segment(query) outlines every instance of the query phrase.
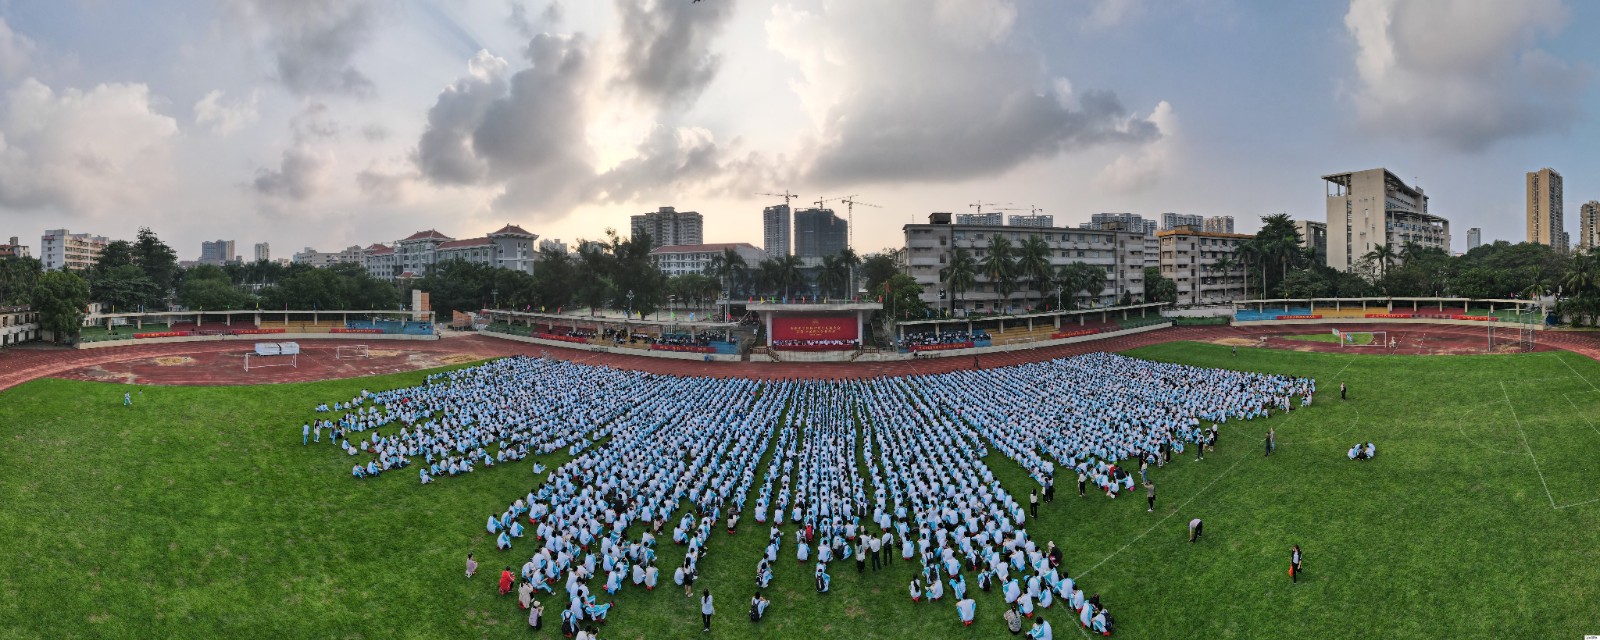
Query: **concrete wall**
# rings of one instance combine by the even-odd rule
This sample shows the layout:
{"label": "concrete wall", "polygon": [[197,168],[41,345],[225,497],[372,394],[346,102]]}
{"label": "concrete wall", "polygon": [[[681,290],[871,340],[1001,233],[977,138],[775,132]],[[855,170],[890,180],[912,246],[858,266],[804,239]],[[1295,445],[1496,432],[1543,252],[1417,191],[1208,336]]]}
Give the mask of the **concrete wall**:
{"label": "concrete wall", "polygon": [[[1487,330],[1489,323],[1484,321],[1419,318],[1323,318],[1313,319],[1244,321],[1234,321],[1233,326],[1241,327],[1299,325],[1392,324],[1424,324],[1470,326]],[[1515,327],[1515,324],[1502,322],[1494,324],[1502,329]],[[1534,327],[1541,331],[1545,329],[1544,325],[1538,324]]]}
{"label": "concrete wall", "polygon": [[78,343],[76,349],[90,349],[155,344],[230,341],[255,343],[261,342],[312,341],[330,339],[364,341],[437,341],[439,337],[432,335],[375,334],[334,334],[328,333],[298,334],[285,333],[279,334],[226,335],[218,336],[191,336],[135,339]]}

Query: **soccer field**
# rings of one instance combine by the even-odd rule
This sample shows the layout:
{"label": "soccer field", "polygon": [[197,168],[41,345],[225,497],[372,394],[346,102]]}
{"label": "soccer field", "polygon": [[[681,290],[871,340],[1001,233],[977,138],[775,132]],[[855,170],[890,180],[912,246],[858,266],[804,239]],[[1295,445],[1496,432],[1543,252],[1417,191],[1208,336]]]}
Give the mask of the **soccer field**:
{"label": "soccer field", "polygon": [[[1128,353],[1149,359],[1316,377],[1320,391],[1314,406],[1282,417],[1223,425],[1219,448],[1201,463],[1186,455],[1150,473],[1160,492],[1156,512],[1147,514],[1141,492],[1114,501],[1093,493],[1080,499],[1065,481],[1029,531],[1064,548],[1066,570],[1117,613],[1117,638],[1251,637],[1579,637],[1600,628],[1600,363],[1569,353],[1428,357],[1306,353],[1173,342]],[[359,482],[349,478],[349,459],[295,443],[315,404],[347,399],[360,390],[416,385],[423,372],[371,378],[249,387],[144,387],[41,379],[0,394],[0,572],[0,637],[555,637],[560,601],[546,595],[546,630],[532,635],[513,599],[495,594],[497,570],[527,552],[496,553],[482,522],[534,482],[528,463],[506,464],[424,487],[410,471]],[[747,519],[737,535],[715,532],[700,584],[718,595],[714,636],[768,638],[1003,638],[1000,594],[978,592],[978,623],[962,628],[950,603],[913,605],[906,595],[907,563],[858,576],[852,563],[837,563],[831,593],[819,596],[787,545],[775,569],[767,620],[754,626],[744,616],[766,530]],[[698,603],[664,577],[661,589],[623,589],[602,638],[700,637]],[[1031,482],[1011,460],[993,453],[985,461],[1024,502]],[[1074,616],[1059,606],[1045,611],[1058,639],[1080,637]],[[1286,574],[1290,544],[1305,550],[1305,575],[1293,586]],[[1357,440],[1377,443],[1377,459],[1358,463],[1343,454]],[[1194,516],[1206,520],[1204,539],[1189,545],[1185,525]],[[464,580],[461,563],[470,551],[483,562],[480,576]],[[1278,453],[1263,457],[1262,438],[1268,426],[1277,427]],[[660,565],[674,567],[684,550],[665,540]],[[121,395],[132,388],[135,406],[121,407]],[[1337,399],[1341,380],[1350,387],[1350,400]],[[553,468],[564,455],[536,457]]]}
{"label": "soccer field", "polygon": [[[1282,336],[1286,339],[1290,340],[1339,344],[1340,338],[1330,333],[1312,333],[1314,334],[1292,335]],[[1375,336],[1369,332],[1347,332],[1347,344],[1362,345],[1369,345]]]}

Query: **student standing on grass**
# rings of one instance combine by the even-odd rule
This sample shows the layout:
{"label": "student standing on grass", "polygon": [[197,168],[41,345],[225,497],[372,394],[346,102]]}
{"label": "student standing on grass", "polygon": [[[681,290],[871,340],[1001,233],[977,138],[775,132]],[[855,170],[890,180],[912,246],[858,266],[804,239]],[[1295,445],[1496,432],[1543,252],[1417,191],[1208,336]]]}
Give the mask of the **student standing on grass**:
{"label": "student standing on grass", "polygon": [[1054,478],[1053,473],[1047,477],[1047,479],[1044,491],[1044,500],[1048,503],[1053,502],[1054,492]]}
{"label": "student standing on grass", "polygon": [[709,590],[705,588],[701,600],[701,612],[704,624],[703,631],[708,633],[711,629],[711,622],[714,611],[713,597]]}
{"label": "student standing on grass", "polygon": [[1087,476],[1085,470],[1080,468],[1078,475],[1078,490],[1080,497],[1084,497]]}
{"label": "student standing on grass", "polygon": [[1341,381],[1340,388],[1340,394],[1341,400],[1345,400],[1347,393],[1347,388],[1345,383]]}
{"label": "student standing on grass", "polygon": [[1289,572],[1292,578],[1292,582],[1297,583],[1298,576],[1302,573],[1302,554],[1299,546],[1297,544],[1293,546],[1291,554],[1291,564]]}
{"label": "student standing on grass", "polygon": [[1029,498],[1030,508],[1030,517],[1037,519],[1039,499],[1037,490],[1030,490]]}
{"label": "student standing on grass", "polygon": [[131,408],[132,402],[131,397],[131,393],[125,392],[123,402],[123,406]]}
{"label": "student standing on grass", "polygon": [[1156,491],[1153,483],[1147,481],[1144,485],[1146,489],[1148,506],[1147,512],[1153,512],[1153,508],[1156,498]]}
{"label": "student standing on grass", "polygon": [[468,578],[472,577],[476,572],[479,564],[474,560],[473,555],[469,553],[466,560],[466,565],[465,576]]}
{"label": "student standing on grass", "polygon": [[310,426],[308,422],[303,425],[303,432],[302,445],[305,446],[308,444],[310,433]]}
{"label": "student standing on grass", "polygon": [[535,600],[531,602],[530,611],[528,619],[528,623],[533,630],[537,631],[541,629],[542,623],[543,606],[539,601]]}
{"label": "student standing on grass", "polygon": [[1190,534],[1189,538],[1189,542],[1192,543],[1202,536],[1203,524],[1201,518],[1194,518],[1189,523],[1189,530]]}

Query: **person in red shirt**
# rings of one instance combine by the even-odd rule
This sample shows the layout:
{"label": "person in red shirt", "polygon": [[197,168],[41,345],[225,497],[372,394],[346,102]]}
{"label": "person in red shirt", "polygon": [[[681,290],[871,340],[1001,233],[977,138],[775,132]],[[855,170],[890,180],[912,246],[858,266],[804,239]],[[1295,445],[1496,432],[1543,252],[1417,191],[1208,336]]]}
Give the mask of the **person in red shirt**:
{"label": "person in red shirt", "polygon": [[499,583],[499,594],[504,595],[510,593],[514,582],[513,573],[508,565],[503,571]]}

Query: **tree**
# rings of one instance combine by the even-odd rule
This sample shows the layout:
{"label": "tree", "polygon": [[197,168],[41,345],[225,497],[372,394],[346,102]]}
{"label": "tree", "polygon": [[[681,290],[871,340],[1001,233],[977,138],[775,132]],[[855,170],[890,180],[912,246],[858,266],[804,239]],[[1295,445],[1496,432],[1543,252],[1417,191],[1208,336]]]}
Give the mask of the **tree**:
{"label": "tree", "polygon": [[31,258],[8,257],[0,259],[0,306],[24,305],[29,303],[34,288],[43,270],[39,260]]}
{"label": "tree", "polygon": [[1145,297],[1147,302],[1155,302],[1176,303],[1176,282],[1161,275],[1159,267],[1146,267],[1144,271],[1144,281]]}
{"label": "tree", "polygon": [[986,248],[986,254],[979,263],[979,267],[989,283],[1001,294],[1005,307],[1009,308],[1009,296],[1015,290],[1016,276],[1016,264],[1013,245],[1003,235],[993,234]]}
{"label": "tree", "polygon": [[89,272],[89,282],[91,293],[91,299],[108,306],[111,310],[132,311],[145,307],[155,308],[160,307],[163,299],[159,294],[159,288],[139,267],[131,264],[123,264],[118,266],[102,267],[98,265]]}
{"label": "tree", "polygon": [[256,303],[255,297],[237,289],[226,271],[214,265],[201,265],[187,271],[182,281],[182,285],[179,292],[179,302],[188,308],[199,310],[230,310],[245,309]]}
{"label": "tree", "polygon": [[541,249],[533,277],[533,284],[537,298],[529,302],[530,305],[541,307],[553,312],[572,303],[578,287],[576,269],[573,258],[567,252],[551,249]]}
{"label": "tree", "polygon": [[1019,276],[1031,284],[1040,297],[1044,299],[1054,280],[1055,273],[1051,263],[1051,249],[1043,237],[1037,234],[1030,234],[1021,244],[1016,264],[1016,269]]}
{"label": "tree", "polygon": [[860,272],[865,281],[863,288],[869,291],[875,291],[879,284],[890,279],[900,271],[893,255],[886,253],[877,253],[868,256],[863,262]]}
{"label": "tree", "polygon": [[978,272],[978,264],[967,250],[961,247],[956,247],[953,251],[949,264],[941,270],[940,276],[953,300],[952,309],[961,308],[961,294],[969,290],[975,285]]}
{"label": "tree", "polygon": [[707,274],[716,278],[718,282],[731,300],[736,282],[745,276],[749,266],[743,256],[731,247],[726,247],[721,254],[714,256],[707,267]]}
{"label": "tree", "polygon": [[1374,264],[1377,270],[1379,280],[1382,280],[1387,273],[1389,267],[1394,261],[1398,257],[1389,244],[1379,244],[1375,244],[1373,249],[1361,257],[1371,260]]}
{"label": "tree", "polygon": [[[870,292],[873,296],[882,298],[885,313],[892,314],[895,321],[924,317],[929,313],[921,298],[923,289],[909,274],[897,274]],[[887,284],[887,293],[884,289]]]}
{"label": "tree", "polygon": [[848,272],[846,292],[844,298],[848,299],[852,298],[859,292],[856,284],[857,278],[857,270],[862,264],[862,259],[851,247],[845,247],[838,254],[840,262],[843,262]]}
{"label": "tree", "polygon": [[140,227],[133,248],[136,262],[157,289],[155,296],[158,301],[166,299],[175,286],[175,278],[178,272],[176,252],[158,238],[152,230],[146,227]]}
{"label": "tree", "polygon": [[1061,289],[1068,294],[1068,298],[1076,308],[1080,308],[1078,297],[1081,293],[1092,299],[1097,298],[1105,290],[1106,271],[1101,267],[1081,262],[1074,262],[1060,267],[1057,276],[1058,280],[1061,284]]}
{"label": "tree", "polygon": [[39,278],[30,297],[33,309],[39,313],[41,329],[52,332],[55,342],[75,340],[80,333],[90,298],[88,281],[70,270],[44,272]]}
{"label": "tree", "polygon": [[825,297],[837,292],[842,291],[848,287],[851,267],[840,255],[830,255],[822,257],[822,264],[817,275],[817,285]]}

